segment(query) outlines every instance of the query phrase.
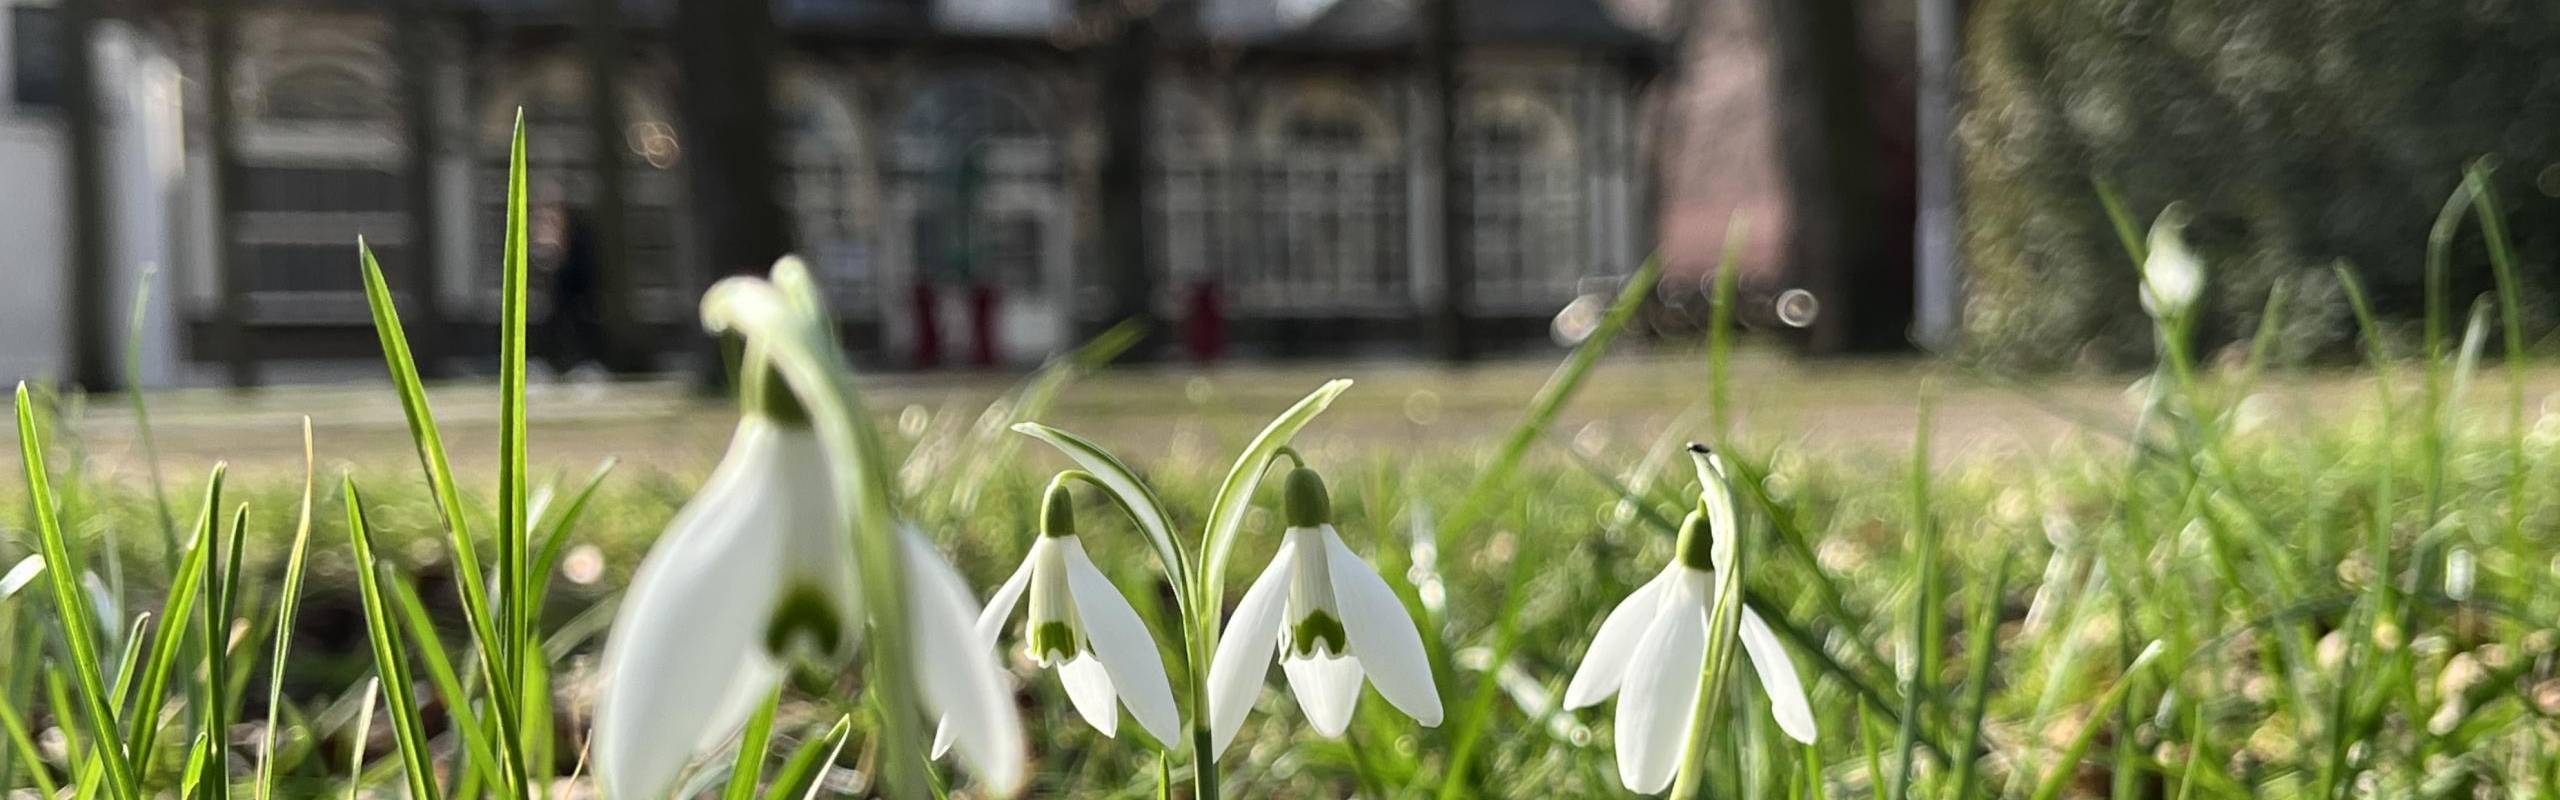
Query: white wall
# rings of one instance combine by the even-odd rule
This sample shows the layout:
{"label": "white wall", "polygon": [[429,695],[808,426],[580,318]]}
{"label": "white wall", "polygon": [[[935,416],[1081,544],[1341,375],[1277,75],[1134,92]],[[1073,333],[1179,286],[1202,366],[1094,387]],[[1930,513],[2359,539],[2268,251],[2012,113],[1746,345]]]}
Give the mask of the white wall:
{"label": "white wall", "polygon": [[[102,25],[97,49],[101,83],[101,116],[107,127],[106,177],[114,229],[109,259],[112,275],[106,288],[119,373],[129,346],[138,355],[136,380],[145,387],[175,383],[182,359],[176,343],[181,321],[176,318],[174,213],[185,198],[180,74],[176,63],[150,41],[121,24]],[[139,342],[129,341],[136,293],[148,272],[150,285]]]}
{"label": "white wall", "polygon": [[[104,125],[107,207],[113,218],[109,242],[106,312],[111,316],[112,355],[121,373],[134,292],[147,268],[158,271],[140,347],[141,383],[166,385],[177,375],[176,321],[171,312],[172,212],[183,171],[178,72],[174,64],[149,41],[117,22],[100,25],[93,56],[100,85],[99,110]],[[15,79],[8,46],[13,18],[0,12],[0,188],[0,278],[8,289],[0,292],[0,380],[62,377],[68,369],[70,225],[63,124],[57,109],[18,107],[10,90]]]}
{"label": "white wall", "polygon": [[0,12],[0,186],[7,189],[0,192],[0,280],[8,289],[0,292],[0,381],[59,376],[67,365],[64,269],[68,255],[68,218],[64,208],[64,157],[60,118],[53,110],[18,108],[8,87],[14,86],[14,63],[8,57],[14,19]]}

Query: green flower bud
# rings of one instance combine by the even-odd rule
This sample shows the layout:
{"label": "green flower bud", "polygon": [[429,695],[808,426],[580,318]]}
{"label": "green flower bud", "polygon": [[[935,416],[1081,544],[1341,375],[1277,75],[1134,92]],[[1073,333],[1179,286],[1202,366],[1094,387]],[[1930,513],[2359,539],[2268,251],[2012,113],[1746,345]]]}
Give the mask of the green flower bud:
{"label": "green flower bud", "polygon": [[1284,518],[1288,526],[1294,528],[1313,528],[1331,524],[1333,519],[1328,493],[1321,478],[1316,472],[1303,466],[1292,468],[1285,481]]}
{"label": "green flower bud", "polygon": [[1040,517],[1040,531],[1043,536],[1072,536],[1077,534],[1074,513],[1072,495],[1063,476],[1058,480],[1053,480],[1046,491]]}
{"label": "green flower bud", "polygon": [[1699,570],[1708,570],[1713,568],[1712,549],[1714,537],[1710,529],[1711,525],[1703,505],[1686,514],[1679,531],[1676,547],[1676,557],[1681,564]]}

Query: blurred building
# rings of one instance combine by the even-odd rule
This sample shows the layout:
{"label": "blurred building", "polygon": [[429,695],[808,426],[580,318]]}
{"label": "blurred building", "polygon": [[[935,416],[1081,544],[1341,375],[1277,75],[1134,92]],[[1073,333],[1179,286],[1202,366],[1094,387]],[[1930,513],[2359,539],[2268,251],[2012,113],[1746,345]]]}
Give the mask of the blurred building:
{"label": "blurred building", "polygon": [[[217,254],[230,247],[247,347],[267,363],[370,356],[375,352],[351,243],[362,234],[393,273],[432,270],[436,304],[459,353],[478,346],[495,320],[507,134],[518,107],[527,115],[535,203],[590,204],[601,168],[621,170],[624,244],[637,322],[680,349],[702,278],[686,254],[685,134],[674,112],[669,0],[621,0],[618,102],[625,136],[612,153],[593,149],[579,0],[231,0],[231,213],[217,216],[206,2],[112,1],[97,43],[104,125],[112,132],[118,295],[144,263],[161,265],[166,306],[144,341],[167,356],[159,380],[220,361],[228,334]],[[779,189],[797,247],[824,277],[858,343],[895,354],[916,338],[914,285],[992,285],[1000,294],[996,330],[1006,360],[1034,361],[1092,328],[1111,299],[1098,266],[1096,89],[1065,0],[776,0],[786,50],[777,57]],[[1421,215],[1430,85],[1417,55],[1423,23],[1402,0],[1213,0],[1160,14],[1150,225],[1160,317],[1178,324],[1210,306],[1246,349],[1392,348],[1415,339],[1440,290],[1424,260],[1440,247]],[[1630,271],[1652,238],[1638,174],[1636,98],[1655,65],[1656,43],[1616,21],[1598,0],[1478,0],[1465,6],[1460,160],[1473,312],[1488,336],[1532,331],[1593,280]],[[10,200],[22,291],[8,301],[0,370],[19,375],[58,366],[63,351],[57,267],[61,135],[36,92],[61,55],[41,31],[53,8],[11,8],[8,63],[19,101],[0,122],[0,173],[28,188]],[[428,115],[435,207],[422,216],[411,198],[410,111]],[[404,83],[399,48],[424,47],[425,89]],[[433,240],[436,264],[417,263],[418,244]]]}

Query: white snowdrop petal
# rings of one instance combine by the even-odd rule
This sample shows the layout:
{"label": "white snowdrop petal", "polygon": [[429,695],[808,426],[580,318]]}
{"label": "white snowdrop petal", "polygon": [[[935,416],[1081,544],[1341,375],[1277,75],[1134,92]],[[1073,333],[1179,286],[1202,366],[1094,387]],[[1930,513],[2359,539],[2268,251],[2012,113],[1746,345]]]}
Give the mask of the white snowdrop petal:
{"label": "white snowdrop petal", "polygon": [[900,539],[905,556],[910,643],[919,688],[930,712],[943,715],[950,727],[954,747],[981,782],[997,793],[1011,794],[1025,779],[1026,746],[1021,721],[992,652],[975,636],[973,628],[978,611],[959,573],[913,528],[902,528]]}
{"label": "white snowdrop petal", "polygon": [[1093,654],[1108,671],[1122,701],[1145,730],[1161,744],[1180,744],[1180,716],[1156,641],[1132,605],[1101,572],[1080,544],[1066,546],[1070,587]]}
{"label": "white snowdrop petal", "polygon": [[1209,711],[1213,736],[1212,753],[1221,753],[1232,743],[1259,694],[1277,645],[1285,610],[1284,598],[1294,562],[1292,542],[1284,541],[1270,564],[1244,594],[1222,632],[1211,664],[1209,679]]}
{"label": "white snowdrop petal", "polygon": [[974,626],[974,633],[992,648],[1001,637],[1003,626],[1017,607],[1030,582],[1034,559],[1027,557],[1021,565],[990,597]]}
{"label": "white snowdrop petal", "polygon": [[1091,656],[1080,655],[1059,665],[1056,670],[1061,683],[1073,706],[1084,719],[1106,737],[1116,737],[1119,710],[1113,679],[1104,663]]}
{"label": "white snowdrop petal", "polygon": [[1618,691],[1643,633],[1660,613],[1665,589],[1673,580],[1673,570],[1682,568],[1675,565],[1648,581],[1627,597],[1606,617],[1585,654],[1565,693],[1564,709],[1578,709],[1596,704]]}
{"label": "white snowdrop petal", "polygon": [[1635,651],[1616,707],[1615,742],[1620,778],[1627,789],[1648,795],[1668,788],[1688,747],[1688,725],[1698,690],[1699,672],[1703,665],[1707,609],[1699,589],[1684,579],[1671,588],[1662,613],[1644,633]]}
{"label": "white snowdrop petal", "polygon": [[698,751],[730,734],[780,678],[780,670],[764,653],[760,639],[778,590],[773,578],[788,525],[831,523],[790,519],[791,506],[772,494],[784,439],[770,423],[753,417],[741,424],[730,449],[701,491],[679,512],[639,567],[618,609],[601,664],[603,680],[593,738],[598,777],[616,797],[662,797]]}
{"label": "white snowdrop petal", "polygon": [[1291,690],[1312,728],[1322,736],[1339,738],[1345,731],[1355,709],[1363,683],[1362,664],[1355,658],[1347,657],[1283,658],[1281,664]]}
{"label": "white snowdrop petal", "polygon": [[2186,213],[2174,204],[2159,215],[2148,233],[2146,244],[2147,256],[2143,264],[2139,298],[2145,310],[2156,318],[2184,312],[2200,297],[2205,282],[2204,267],[2197,255],[2188,247],[2184,234]]}
{"label": "white snowdrop petal", "polygon": [[[1011,616],[1029,583],[1032,559],[1026,558],[1021,567],[992,595],[976,621],[973,632],[979,641],[989,649],[995,648],[1000,638],[1004,622]],[[939,759],[947,754],[954,738],[948,719],[938,720],[931,758]],[[999,656],[997,661],[1001,669],[1002,660]]]}
{"label": "white snowdrop petal", "polygon": [[1802,744],[1814,744],[1817,738],[1817,726],[1801,681],[1785,647],[1765,621],[1753,610],[1745,606],[1739,628],[1739,636],[1768,697],[1772,713],[1782,730],[1791,738]]}
{"label": "white snowdrop petal", "polygon": [[1352,654],[1385,699],[1424,726],[1436,726],[1443,720],[1443,708],[1420,633],[1406,606],[1375,569],[1349,550],[1335,530],[1329,524],[1322,529],[1333,586]]}

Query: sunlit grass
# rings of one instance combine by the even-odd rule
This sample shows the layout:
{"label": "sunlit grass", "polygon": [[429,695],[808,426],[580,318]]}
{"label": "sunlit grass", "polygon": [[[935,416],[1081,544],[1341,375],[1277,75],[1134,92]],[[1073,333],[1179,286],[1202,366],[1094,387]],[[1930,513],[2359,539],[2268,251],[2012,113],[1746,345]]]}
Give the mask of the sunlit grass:
{"label": "sunlit grass", "polygon": [[[1557,707],[1599,619],[1670,557],[1678,521],[1699,497],[1678,453],[1689,438],[1719,439],[1742,511],[1740,568],[1717,602],[1719,631],[1747,601],[1794,651],[1824,735],[1808,748],[1782,737],[1729,649],[1709,649],[1705,734],[1679,786],[1714,797],[2277,797],[2522,795],[2560,792],[2560,602],[2549,533],[2560,526],[2560,422],[2527,408],[2512,252],[2478,167],[2438,222],[2434,253],[2474,219],[2496,263],[2499,293],[2476,304],[2457,338],[2449,298],[2433,298],[2418,347],[2392,340],[2348,276],[2372,397],[2352,405],[2294,396],[2277,377],[2295,367],[2261,336],[2228,363],[2195,358],[2177,312],[2160,318],[2160,360],[2127,423],[2106,414],[2046,448],[1952,458],[1924,420],[1903,449],[1815,449],[1733,413],[1728,339],[1711,341],[1669,429],[1618,442],[1561,437],[1553,429],[1651,287],[1652,268],[1637,273],[1602,326],[1535,391],[1499,400],[1504,436],[1423,453],[1354,440],[1309,453],[1326,467],[1338,529],[1416,612],[1448,721],[1427,729],[1369,697],[1342,740],[1309,734],[1283,693],[1269,691],[1215,771],[1224,796],[1546,797],[1618,794],[1608,715]],[[14,406],[27,488],[0,501],[16,525],[0,543],[0,786],[90,797],[580,797],[599,643],[628,571],[692,489],[687,478],[595,468],[583,482],[540,481],[525,403],[521,228],[511,228],[494,487],[456,470],[407,349],[381,264],[358,257],[418,471],[277,479],[211,469],[185,538],[160,486],[93,480],[65,424],[82,402],[21,386]],[[928,531],[984,595],[1029,544],[1049,470],[1069,463],[1094,473],[1126,514],[1084,513],[1092,555],[1149,621],[1200,724],[1196,672],[1250,565],[1278,545],[1279,493],[1256,485],[1293,437],[1338,422],[1318,414],[1361,387],[1326,383],[1299,402],[1220,412],[1276,421],[1219,458],[1122,463],[1123,445],[1037,424],[1128,339],[1118,331],[1041,371],[967,425],[845,427],[895,468],[860,474],[877,520],[892,506]],[[752,718],[731,753],[703,759],[687,786],[725,799],[871,793],[905,726],[853,669],[797,678]],[[1053,682],[1024,680],[1038,796],[1144,796],[1194,785],[1191,743],[1104,738],[1078,723]],[[2505,345],[2502,396],[2466,401],[2493,328]],[[2133,263],[2152,255],[2127,208],[2107,197]],[[2282,293],[2267,302],[2269,324],[2294,310]],[[2288,413],[2313,400],[2350,412]],[[1195,408],[1151,397],[1144,410]]]}

